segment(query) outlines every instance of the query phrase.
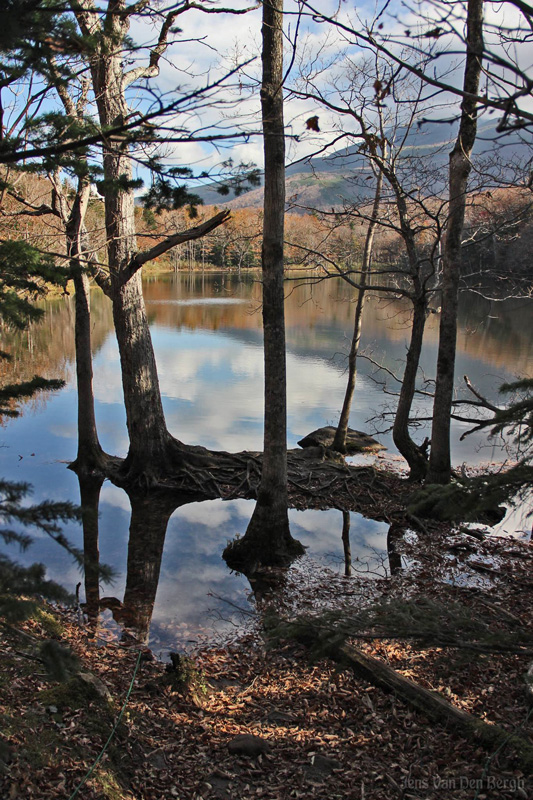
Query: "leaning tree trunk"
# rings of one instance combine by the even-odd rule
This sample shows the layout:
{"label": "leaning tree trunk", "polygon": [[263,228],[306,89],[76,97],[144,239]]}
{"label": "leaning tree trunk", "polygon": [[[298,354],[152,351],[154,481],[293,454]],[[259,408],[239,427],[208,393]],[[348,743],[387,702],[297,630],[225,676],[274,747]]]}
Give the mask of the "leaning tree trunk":
{"label": "leaning tree trunk", "polygon": [[361,270],[361,280],[357,298],[352,339],[348,359],[348,378],[343,405],[332,445],[332,449],[342,453],[346,453],[346,439],[357,374],[357,360],[361,336],[364,305],[365,303],[367,282],[370,269],[375,231],[377,226],[383,179],[383,174],[380,170],[378,174],[375,195],[372,212],[366,237]]}
{"label": "leaning tree trunk", "polygon": [[465,93],[461,108],[461,116],[458,138],[450,155],[449,170],[449,213],[443,253],[443,271],[441,313],[435,394],[433,412],[431,450],[427,482],[444,484],[449,482],[451,474],[450,435],[451,413],[453,394],[456,348],[458,294],[461,263],[461,241],[464,223],[468,179],[471,169],[471,156],[477,133],[477,107],[475,99],[478,95],[483,55],[483,0],[468,0],[466,45],[467,49],[463,89]]}
{"label": "leaning tree trunk", "polygon": [[261,479],[256,506],[244,537],[226,548],[224,555],[230,566],[236,565],[239,558],[242,571],[246,571],[245,564],[281,565],[289,563],[295,556],[303,553],[303,548],[290,534],[288,515],[286,411],[286,367],[284,301],[285,145],[283,110],[283,0],[271,0],[263,5],[262,35],[263,39],[262,61],[263,67],[261,97],[264,147],[265,174],[264,183],[264,213],[262,255],[265,405],[264,418],[264,450]]}
{"label": "leaning tree trunk", "polygon": [[411,336],[397,408],[393,425],[393,440],[399,452],[406,460],[410,469],[409,480],[420,481],[424,479],[427,469],[427,459],[424,449],[413,440],[409,432],[409,424],[412,405],[416,387],[416,381],[422,348],[427,308],[425,293],[421,289],[413,301],[413,318],[411,330]]}

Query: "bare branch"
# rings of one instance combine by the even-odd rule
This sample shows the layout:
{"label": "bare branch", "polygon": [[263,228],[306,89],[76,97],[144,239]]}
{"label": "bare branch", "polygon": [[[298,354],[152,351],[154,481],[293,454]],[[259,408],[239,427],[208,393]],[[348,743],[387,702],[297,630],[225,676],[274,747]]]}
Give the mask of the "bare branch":
{"label": "bare branch", "polygon": [[175,246],[185,242],[200,238],[218,227],[229,219],[231,212],[228,210],[224,210],[197,226],[175,234],[169,237],[148,250],[138,254],[133,258],[128,267],[123,273],[121,279],[124,284],[146,263],[162,255]]}

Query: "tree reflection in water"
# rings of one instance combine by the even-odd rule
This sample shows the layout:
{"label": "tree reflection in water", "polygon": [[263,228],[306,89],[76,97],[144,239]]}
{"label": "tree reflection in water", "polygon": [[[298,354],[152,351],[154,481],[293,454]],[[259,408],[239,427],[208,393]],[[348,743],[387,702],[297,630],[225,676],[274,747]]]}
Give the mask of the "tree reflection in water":
{"label": "tree reflection in water", "polygon": [[402,539],[406,531],[405,528],[398,523],[393,522],[390,526],[387,536],[387,551],[391,576],[392,575],[397,575],[403,571],[402,559],[401,555],[398,551],[397,546],[400,539]]}
{"label": "tree reflection in water", "polygon": [[97,478],[80,478],[80,487],[85,563],[85,590],[86,602],[84,607],[91,627],[95,633],[101,609],[109,609],[115,621],[142,643],[147,643],[158,585],[167,528],[170,517],[177,508],[195,500],[189,496],[178,496],[174,493],[152,492],[138,496],[130,494],[131,514],[128,543],[127,576],[123,602],[112,596],[100,597],[100,591],[98,506],[102,480]]}
{"label": "tree reflection in water", "polygon": [[[233,637],[249,629],[249,614],[261,617],[270,609],[283,613],[294,599],[303,579],[307,591],[329,580],[329,572],[322,573],[321,568],[341,556],[341,573],[349,577],[364,571],[368,577],[385,577],[401,568],[400,556],[395,550],[395,542],[403,533],[399,527],[384,525],[341,510],[292,512],[291,525],[309,548],[310,557],[297,568],[294,563],[280,569],[260,565],[256,558],[232,575],[220,555],[230,534],[245,530],[251,513],[250,501],[242,500],[195,502],[195,498],[172,493],[150,492],[126,497],[119,488],[108,487],[100,494],[101,480],[86,479],[80,486],[83,507],[84,541],[87,567],[85,576],[86,614],[96,634],[100,613],[107,609],[124,632],[124,640],[150,644],[158,650],[187,648],[189,643]],[[115,565],[119,589],[109,590],[99,577],[99,558]],[[127,546],[127,571],[120,566],[124,561]],[[99,499],[103,518],[97,517]],[[245,580],[250,583],[251,593],[246,590]],[[339,517],[342,513],[342,537]]]}
{"label": "tree reflection in water", "polygon": [[80,502],[82,513],[84,563],[85,610],[87,615],[90,628],[95,632],[98,625],[100,601],[100,567],[99,544],[99,505],[100,493],[104,477],[78,474],[80,491]]}
{"label": "tree reflection in water", "polygon": [[[389,572],[391,576],[396,575],[403,571],[402,559],[401,555],[397,550],[397,546],[399,541],[404,535],[406,531],[404,527],[398,523],[392,522],[389,528],[386,541]],[[350,535],[351,516],[349,511],[342,510],[342,516],[343,520],[341,536],[342,540],[344,559],[344,573],[345,577],[351,577],[353,571]],[[386,575],[386,564],[383,562],[384,572],[384,578]]]}

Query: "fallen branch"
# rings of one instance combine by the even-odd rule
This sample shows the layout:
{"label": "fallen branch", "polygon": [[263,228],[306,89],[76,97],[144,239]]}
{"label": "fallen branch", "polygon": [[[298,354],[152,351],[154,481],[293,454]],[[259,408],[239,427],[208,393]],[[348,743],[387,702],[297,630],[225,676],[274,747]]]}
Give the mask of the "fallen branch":
{"label": "fallen branch", "polygon": [[[354,673],[387,692],[393,692],[410,706],[434,721],[448,726],[467,739],[476,741],[488,749],[505,745],[512,753],[512,757],[516,764],[529,773],[533,768],[533,746],[524,739],[515,734],[510,734],[499,726],[485,722],[470,713],[456,707],[437,693],[424,688],[375,657],[368,655],[353,645],[331,641],[327,645],[327,655],[335,661],[353,670]],[[309,647],[324,643],[320,633],[320,628],[311,621],[305,625],[299,619],[297,631],[293,630],[294,637]]]}

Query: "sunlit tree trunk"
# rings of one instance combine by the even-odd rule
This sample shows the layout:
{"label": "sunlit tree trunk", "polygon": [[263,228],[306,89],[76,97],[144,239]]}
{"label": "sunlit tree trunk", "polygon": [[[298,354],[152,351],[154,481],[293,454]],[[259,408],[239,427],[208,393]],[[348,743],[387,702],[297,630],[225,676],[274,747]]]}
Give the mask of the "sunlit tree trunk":
{"label": "sunlit tree trunk", "polygon": [[400,223],[400,231],[406,250],[412,287],[413,318],[410,339],[398,402],[393,425],[393,440],[400,453],[406,460],[410,469],[409,480],[422,480],[427,470],[427,459],[424,449],[412,439],[409,428],[409,421],[416,388],[416,381],[420,362],[427,312],[428,293],[421,277],[418,250],[414,232],[409,220],[409,214],[405,195],[394,172],[384,172],[395,194],[396,202]]}
{"label": "sunlit tree trunk", "polygon": [[451,475],[450,429],[453,394],[456,348],[458,295],[461,263],[461,242],[464,224],[468,179],[471,169],[471,156],[477,133],[477,97],[479,90],[483,52],[483,0],[469,0],[467,13],[466,58],[463,88],[465,93],[462,103],[459,133],[454,147],[450,155],[449,170],[449,214],[443,252],[442,296],[436,383],[432,427],[431,450],[427,482],[443,484],[449,482]]}
{"label": "sunlit tree trunk", "polygon": [[406,460],[410,468],[409,479],[413,481],[420,481],[424,479],[427,469],[427,458],[424,449],[413,440],[409,431],[409,424],[412,406],[416,388],[416,382],[423,342],[427,310],[427,295],[419,285],[418,279],[415,283],[415,295],[413,299],[413,314],[410,341],[406,357],[405,367],[393,425],[393,440],[398,450]]}
{"label": "sunlit tree trunk", "polygon": [[[131,275],[129,271],[134,257],[137,252],[132,181],[132,165],[128,144],[115,140],[112,145],[103,144],[103,155],[105,222],[110,283],[109,292],[113,306],[113,315],[119,350],[130,448],[124,467],[124,474],[131,479],[140,476],[149,484],[153,470],[164,470],[169,448],[173,440],[167,430],[161,400],[155,358],[145,310],[140,270]],[[101,40],[96,46],[90,61],[93,88],[97,105],[100,125],[104,129],[122,124],[130,114],[124,93],[128,82],[124,70],[122,49],[117,45],[128,35],[129,17],[123,2],[116,2],[110,10],[102,27],[90,0],[82,0],[77,16],[83,32],[93,36],[98,29]]]}

